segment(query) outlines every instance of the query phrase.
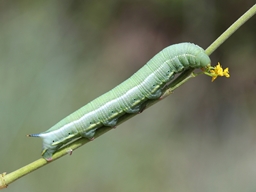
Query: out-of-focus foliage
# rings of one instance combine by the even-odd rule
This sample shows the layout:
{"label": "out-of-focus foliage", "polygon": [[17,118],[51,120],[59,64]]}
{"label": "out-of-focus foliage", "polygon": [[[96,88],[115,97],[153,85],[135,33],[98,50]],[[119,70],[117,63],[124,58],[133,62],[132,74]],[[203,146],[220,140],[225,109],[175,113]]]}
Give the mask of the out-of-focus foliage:
{"label": "out-of-focus foliage", "polygon": [[[34,1],[16,0],[16,1],[0,1],[0,123],[0,172],[10,172],[40,157],[41,139],[26,138],[27,133],[36,133],[44,131],[72,112],[120,83],[143,65],[155,54],[168,45],[184,41],[193,42],[206,48],[210,44],[240,16],[253,5],[255,1],[216,1],[212,0],[182,1],[173,0],[129,1],[110,0],[106,1]],[[221,78],[212,83],[209,77],[201,76],[187,83],[165,100],[73,153],[71,157],[67,156],[30,174],[10,185],[8,191],[120,191],[124,192],[137,191],[190,191],[194,192],[217,191],[256,191],[256,120],[256,79],[255,72],[256,26],[254,17],[240,29],[211,56],[214,66],[219,60],[223,67],[229,67],[231,75],[229,79]]]}

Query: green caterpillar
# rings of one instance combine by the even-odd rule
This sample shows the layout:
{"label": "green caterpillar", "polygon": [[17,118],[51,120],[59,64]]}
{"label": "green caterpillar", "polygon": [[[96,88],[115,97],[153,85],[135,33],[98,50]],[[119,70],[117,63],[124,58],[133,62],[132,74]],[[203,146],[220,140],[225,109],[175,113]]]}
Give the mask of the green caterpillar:
{"label": "green caterpillar", "polygon": [[175,74],[179,73],[188,68],[200,68],[205,67],[211,62],[209,57],[201,47],[191,43],[182,43],[178,44],[172,45],[164,49],[156,55],[145,65],[129,78],[108,92],[102,95],[68,116],[46,131],[38,134],[30,134],[29,137],[39,137],[43,139],[43,147],[42,156],[48,161],[50,161],[54,152],[55,152],[64,145],[77,139],[83,137],[93,140],[96,130],[104,126],[115,127],[120,117],[127,113],[139,113],[144,109],[147,101],[154,99],[159,99],[163,93],[163,89],[167,83],[169,83]]}

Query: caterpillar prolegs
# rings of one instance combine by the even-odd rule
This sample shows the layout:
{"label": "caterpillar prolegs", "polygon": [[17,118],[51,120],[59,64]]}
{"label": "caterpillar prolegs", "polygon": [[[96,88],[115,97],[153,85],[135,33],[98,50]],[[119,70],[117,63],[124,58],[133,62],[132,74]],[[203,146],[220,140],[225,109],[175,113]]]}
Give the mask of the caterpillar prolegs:
{"label": "caterpillar prolegs", "polygon": [[55,152],[64,145],[83,136],[91,140],[95,134],[96,130],[104,126],[114,127],[117,123],[120,117],[127,113],[138,113],[145,107],[145,103],[149,100],[155,99],[159,99],[163,93],[163,87],[173,78],[175,74],[179,73],[188,68],[199,68],[207,66],[211,62],[209,57],[201,47],[191,43],[180,43],[167,47],[157,54],[140,69],[129,78],[108,92],[95,99],[62,120],[48,130],[42,133],[28,135],[31,137],[39,137],[43,139],[43,147],[42,156],[48,161],[50,161],[54,152]]}

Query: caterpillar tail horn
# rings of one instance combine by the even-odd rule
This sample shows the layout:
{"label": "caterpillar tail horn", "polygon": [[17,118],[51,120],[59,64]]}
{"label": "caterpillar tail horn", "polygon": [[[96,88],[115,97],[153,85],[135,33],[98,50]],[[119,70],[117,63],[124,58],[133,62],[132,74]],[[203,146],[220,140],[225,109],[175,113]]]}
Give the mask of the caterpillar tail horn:
{"label": "caterpillar tail horn", "polygon": [[40,134],[28,134],[27,137],[40,137]]}

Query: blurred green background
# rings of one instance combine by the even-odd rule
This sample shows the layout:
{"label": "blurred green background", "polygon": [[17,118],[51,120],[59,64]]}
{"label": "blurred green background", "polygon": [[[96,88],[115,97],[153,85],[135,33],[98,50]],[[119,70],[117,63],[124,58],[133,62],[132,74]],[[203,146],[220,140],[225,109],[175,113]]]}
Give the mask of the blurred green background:
{"label": "blurred green background", "polygon": [[[41,139],[27,138],[26,134],[45,131],[64,117],[120,83],[132,74],[163,48],[171,44],[187,41],[196,43],[205,48],[210,44],[239,17],[256,2],[252,0],[237,1],[229,0],[225,1],[203,0],[190,1],[164,0],[137,1],[129,0],[89,1],[73,0],[51,1],[35,1],[17,0],[15,1],[0,1],[0,121],[0,173],[13,171],[39,158],[42,145]],[[231,75],[230,79],[218,78],[213,84],[209,77],[203,75],[190,81],[178,89],[171,96],[87,145],[74,152],[72,156],[66,156],[14,182],[5,191],[43,192],[48,191],[92,191],[96,192],[107,191],[116,192],[146,191],[150,192],[161,191],[195,192],[238,191],[256,191],[256,75],[256,21],[255,16],[226,41],[211,57],[213,65],[220,61],[223,67],[229,67]]]}

